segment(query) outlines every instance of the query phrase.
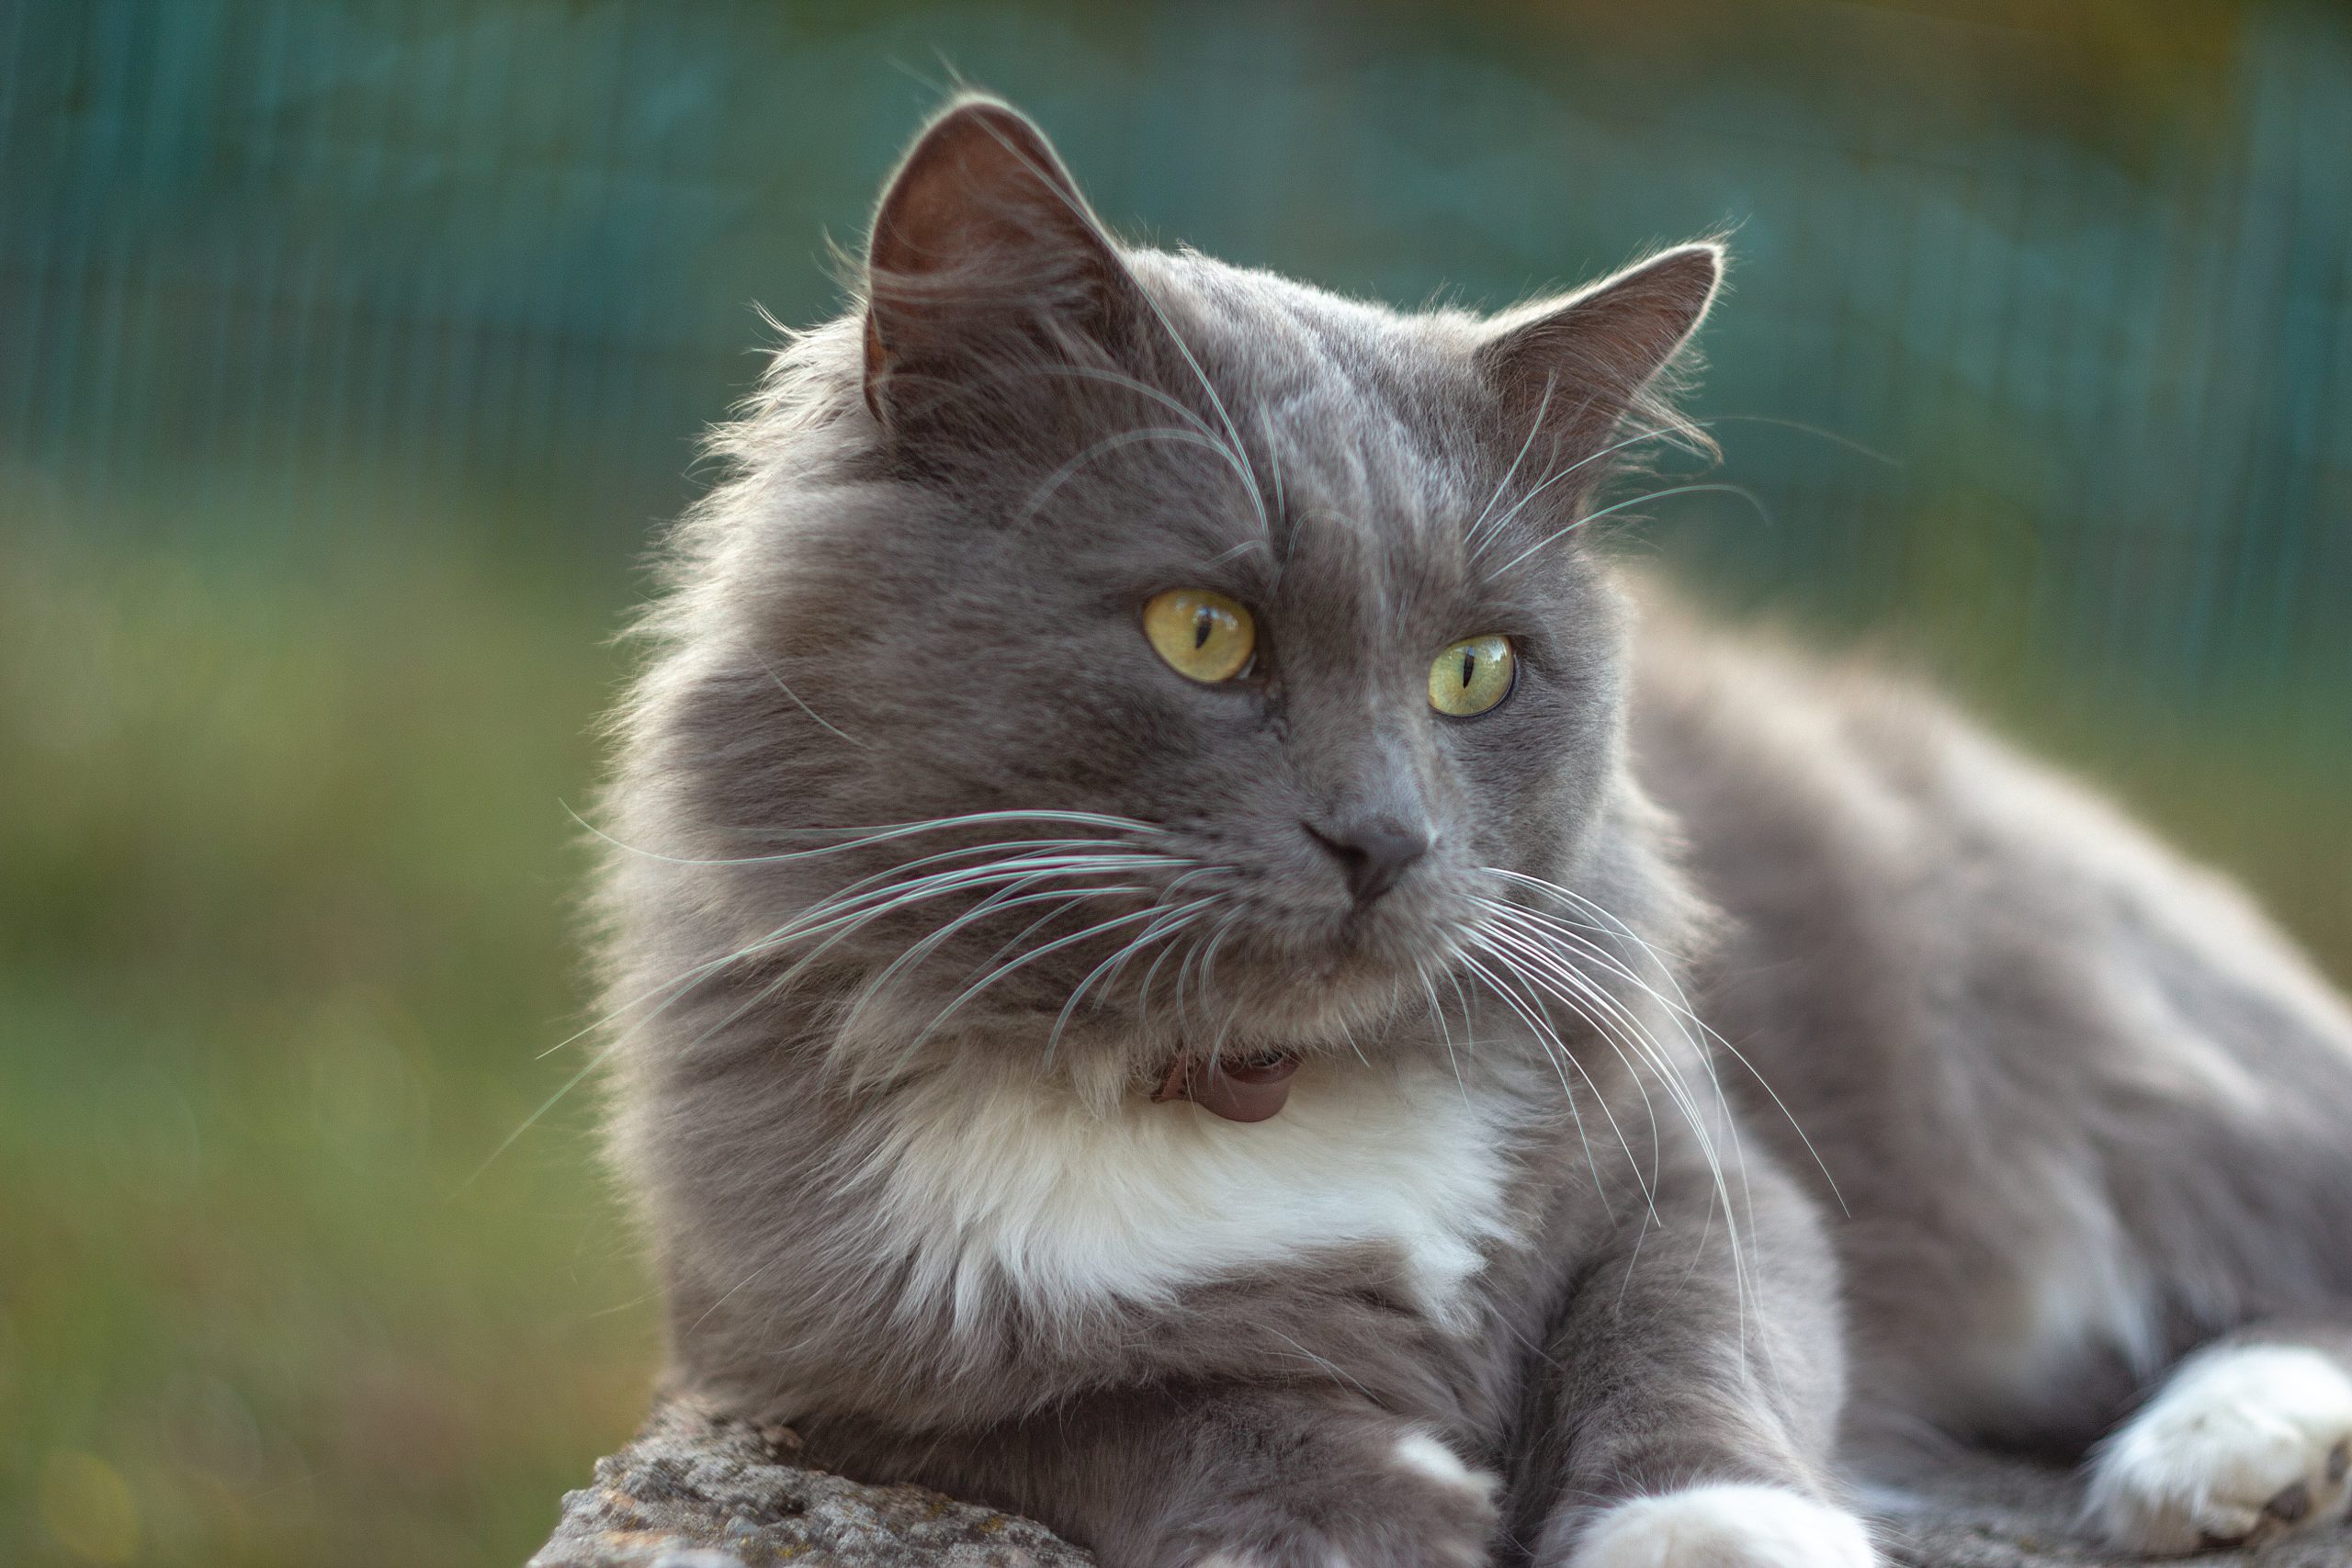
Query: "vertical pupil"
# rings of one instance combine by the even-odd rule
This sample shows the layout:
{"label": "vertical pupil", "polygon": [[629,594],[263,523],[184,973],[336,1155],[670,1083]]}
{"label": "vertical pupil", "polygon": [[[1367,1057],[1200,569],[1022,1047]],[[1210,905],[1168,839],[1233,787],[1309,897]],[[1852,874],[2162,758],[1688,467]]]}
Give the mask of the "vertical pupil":
{"label": "vertical pupil", "polygon": [[1464,649],[1463,652],[1460,683],[1466,690],[1471,683],[1476,669],[1477,656],[1474,649]]}
{"label": "vertical pupil", "polygon": [[1193,649],[1197,651],[1204,648],[1215,628],[1215,612],[1205,607],[1196,610],[1193,635]]}

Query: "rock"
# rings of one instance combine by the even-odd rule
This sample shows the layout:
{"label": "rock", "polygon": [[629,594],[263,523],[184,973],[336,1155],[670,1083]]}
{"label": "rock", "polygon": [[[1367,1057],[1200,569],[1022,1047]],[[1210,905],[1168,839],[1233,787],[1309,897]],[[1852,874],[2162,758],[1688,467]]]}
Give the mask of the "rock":
{"label": "rock", "polygon": [[1091,1559],[1032,1521],[962,1503],[914,1485],[862,1485],[797,1462],[797,1438],[785,1427],[758,1428],[711,1416],[685,1400],[662,1404],[633,1443],[597,1463],[593,1486],[566,1495],[558,1529],[528,1568],[764,1568],[789,1561],[798,1568],[892,1568],[912,1563],[954,1568],[1091,1568]]}
{"label": "rock", "polygon": [[2157,1560],[2120,1556],[2096,1544],[2075,1526],[2081,1495],[2078,1479],[2066,1470],[1982,1454],[1959,1453],[1938,1458],[1933,1468],[1905,1478],[1903,1486],[1875,1488],[1868,1498],[1886,1555],[1901,1568],[2352,1568],[2352,1528],[2344,1524],[2249,1550],[2223,1550]]}
{"label": "rock", "polygon": [[[800,1568],[1091,1568],[1091,1558],[1038,1524],[909,1485],[865,1486],[797,1462],[797,1438],[785,1427],[755,1427],[713,1416],[685,1400],[663,1402],[633,1443],[597,1464],[593,1486],[566,1495],[558,1529],[527,1568],[765,1568],[788,1562]],[[2078,1487],[2066,1472],[1984,1456],[1959,1454],[1899,1485],[1875,1488],[1869,1498],[1890,1563],[1905,1568],[2139,1568],[2141,1563],[2102,1551],[2073,1527]],[[2220,1551],[2165,1560],[2169,1568],[2352,1568],[2352,1527],[2339,1526],[2250,1551]]]}

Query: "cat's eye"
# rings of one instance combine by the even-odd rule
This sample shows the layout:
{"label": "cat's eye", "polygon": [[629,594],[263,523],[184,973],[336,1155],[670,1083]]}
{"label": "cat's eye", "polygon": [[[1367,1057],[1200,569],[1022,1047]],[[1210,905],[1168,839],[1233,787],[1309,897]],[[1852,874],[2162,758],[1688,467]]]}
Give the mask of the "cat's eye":
{"label": "cat's eye", "polygon": [[1158,654],[1179,673],[1202,683],[1216,683],[1234,679],[1249,670],[1255,649],[1254,619],[1242,604],[1224,594],[1206,589],[1177,589],[1159,593],[1145,604],[1142,616],[1145,634]]}
{"label": "cat's eye", "polygon": [[1463,639],[1442,650],[1430,666],[1428,687],[1430,704],[1441,713],[1458,717],[1473,716],[1491,710],[1510,694],[1516,681],[1516,656],[1510,638],[1497,633]]}

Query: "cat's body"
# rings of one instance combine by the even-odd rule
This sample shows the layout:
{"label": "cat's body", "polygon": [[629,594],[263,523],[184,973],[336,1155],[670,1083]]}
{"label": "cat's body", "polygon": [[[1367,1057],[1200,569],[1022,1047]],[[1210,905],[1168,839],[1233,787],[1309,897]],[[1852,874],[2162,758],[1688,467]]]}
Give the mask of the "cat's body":
{"label": "cat's body", "polygon": [[[2121,1417],[2161,1369],[2216,1335],[2245,1325],[2341,1313],[2352,1289],[2352,1013],[2233,886],[2182,862],[2089,795],[1990,739],[1916,687],[1749,642],[1709,637],[1669,615],[1646,637],[1634,721],[1641,775],[1685,831],[1684,865],[1727,919],[1699,967],[1706,1017],[1758,1069],[1732,1075],[1753,1127],[1833,1212],[1855,1329],[1857,1429],[1892,1436],[1913,1425],[1991,1441],[2076,1452]],[[1838,1183],[1833,1193],[1796,1126]]]}
{"label": "cat's body", "polygon": [[[1662,413],[1647,391],[1706,308],[1718,258],[1693,247],[1505,321],[1395,314],[1201,259],[1113,248],[1035,130],[1001,107],[968,105],[919,142],[876,219],[868,305],[794,344],[730,446],[741,472],[682,532],[610,802],[617,1147],[664,1273],[678,1375],[717,1400],[798,1425],[817,1454],[861,1476],[915,1479],[1038,1514],[1120,1567],[1480,1562],[1495,1552],[1580,1568],[1850,1568],[1871,1554],[1839,1497],[1833,1450],[1848,1379],[1834,1247],[1846,1257],[1866,1430],[2079,1440],[2171,1355],[2255,1315],[2345,1302],[2340,1235],[2352,1164],[2324,1131],[2352,1106],[2352,1026],[2276,938],[2098,811],[1933,711],[1653,619],[1638,632],[1614,572],[1575,537],[1610,452]],[[2196,1137],[2236,1157],[2234,1176],[2157,1164]],[[2341,1498],[2326,1462],[2344,1388],[2304,1489],[2307,1514]]]}

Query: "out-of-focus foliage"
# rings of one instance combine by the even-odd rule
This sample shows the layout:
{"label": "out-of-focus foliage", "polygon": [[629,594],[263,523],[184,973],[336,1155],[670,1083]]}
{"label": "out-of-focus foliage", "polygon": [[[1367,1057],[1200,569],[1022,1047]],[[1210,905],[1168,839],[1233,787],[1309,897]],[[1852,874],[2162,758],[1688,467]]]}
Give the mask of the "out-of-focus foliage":
{"label": "out-of-focus foliage", "polygon": [[0,1562],[511,1562],[639,1407],[654,1340],[643,1284],[590,1162],[584,1095],[493,1152],[577,1071],[581,996],[566,945],[594,715],[622,663],[606,646],[648,529],[693,491],[694,437],[756,374],[757,300],[788,323],[827,314],[840,297],[822,236],[854,246],[876,180],[954,73],[1014,96],[1046,121],[1114,223],[1383,299],[1504,302],[1608,268],[1649,243],[1729,229],[1738,262],[1701,402],[1755,507],[1712,493],[1660,499],[1634,536],[1729,605],[1771,605],[1828,634],[1866,630],[2252,880],[2342,976],[2352,964],[2352,25],[2329,6],[2145,0],[1649,0],[1648,4],[935,6],[697,0],[19,0],[0,6]]}

